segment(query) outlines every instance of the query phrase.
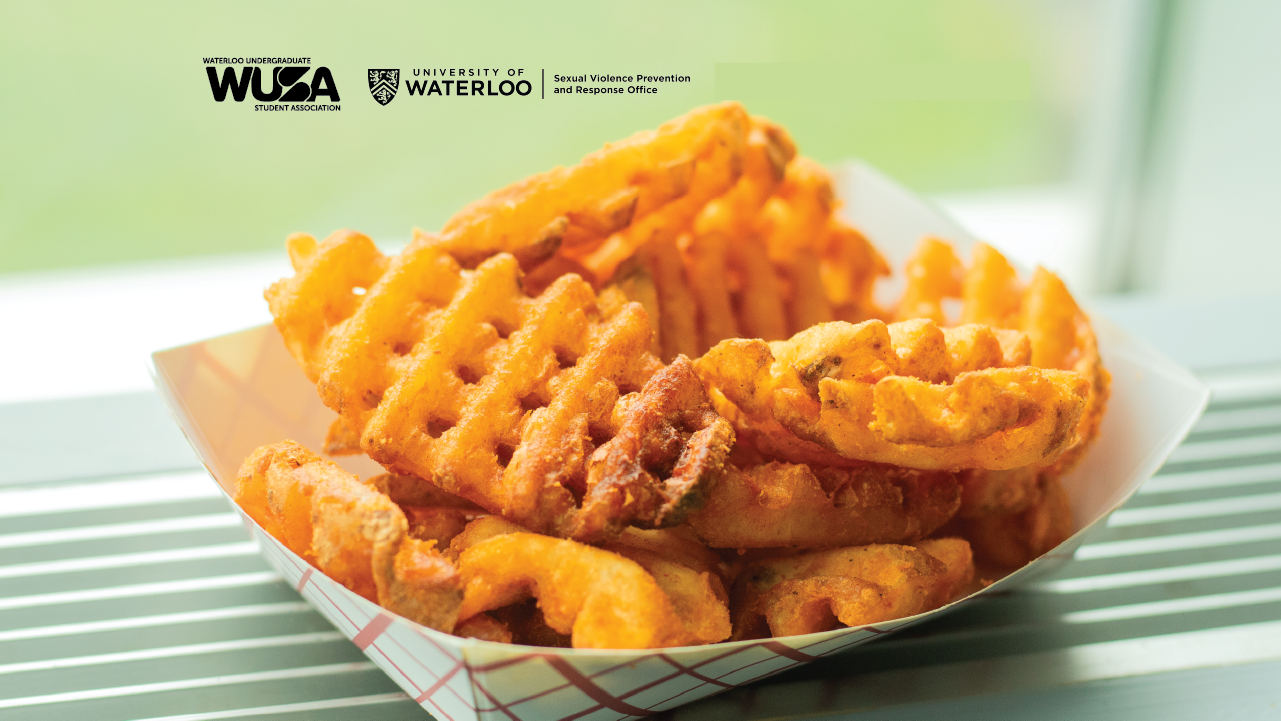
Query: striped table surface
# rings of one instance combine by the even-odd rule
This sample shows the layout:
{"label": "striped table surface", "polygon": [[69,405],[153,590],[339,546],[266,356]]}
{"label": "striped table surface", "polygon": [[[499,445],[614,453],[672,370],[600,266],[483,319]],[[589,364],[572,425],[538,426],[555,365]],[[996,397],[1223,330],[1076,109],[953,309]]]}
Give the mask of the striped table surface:
{"label": "striped table surface", "polygon": [[[1114,697],[1128,679],[1143,686],[1141,710],[1194,712],[1189,703],[1221,692],[1265,710],[1279,684],[1253,680],[1281,678],[1281,373],[1220,374],[1207,415],[1159,473],[1057,572],[1029,587],[992,597],[837,657],[668,713],[678,718],[773,718],[856,714],[863,718],[907,718],[926,712],[962,717],[1017,716],[1052,703],[1072,704],[1060,696],[1110,683]],[[185,469],[94,477],[79,465],[71,476],[0,485],[0,719],[27,719],[412,719],[429,717],[266,566],[240,522],[203,470]],[[114,401],[135,415],[162,411],[133,399]],[[49,459],[51,450],[32,447],[30,456]]]}

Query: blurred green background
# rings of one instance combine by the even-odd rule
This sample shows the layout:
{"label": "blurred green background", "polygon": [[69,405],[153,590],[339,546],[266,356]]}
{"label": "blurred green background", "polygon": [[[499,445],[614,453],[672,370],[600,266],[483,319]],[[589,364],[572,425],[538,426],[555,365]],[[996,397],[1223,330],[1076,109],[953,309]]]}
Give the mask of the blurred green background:
{"label": "blurred green background", "polygon": [[[1067,175],[1080,101],[1080,80],[1063,49],[1082,45],[1066,3],[995,0],[896,0],[892,2],[694,2],[683,0],[639,3],[276,3],[4,3],[0,25],[0,272],[280,248],[288,232],[328,233],[347,226],[384,240],[407,239],[412,226],[434,229],[469,200],[530,174],[573,161],[603,144],[715,100],[735,99],[789,127],[803,152],[824,162],[863,156],[921,191],[934,192],[1054,183]],[[525,98],[407,98],[404,81],[413,67],[524,67],[528,73],[678,73],[693,76],[688,84],[663,84],[658,95]],[[254,113],[251,103],[213,102],[201,58],[206,56],[297,55],[332,69],[341,95],[341,113]],[[366,68],[401,68],[401,94],[386,108],[371,100],[365,78]]]}

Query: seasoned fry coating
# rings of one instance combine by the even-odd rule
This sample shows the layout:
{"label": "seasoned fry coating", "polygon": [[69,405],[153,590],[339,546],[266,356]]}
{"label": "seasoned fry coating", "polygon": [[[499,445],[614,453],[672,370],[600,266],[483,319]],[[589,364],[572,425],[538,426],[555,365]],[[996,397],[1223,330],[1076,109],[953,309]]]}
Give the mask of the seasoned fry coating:
{"label": "seasoned fry coating", "polygon": [[[686,632],[688,643],[708,643],[722,640],[729,635],[728,597],[719,572],[718,558],[695,540],[674,529],[650,530],[627,528],[615,541],[604,546],[605,550],[636,562],[650,574],[669,599]],[[468,549],[497,536],[512,534],[529,534],[521,527],[497,516],[479,518],[467,526],[466,530],[454,539],[447,555],[457,558],[465,555]],[[525,618],[526,614],[515,614],[520,620],[518,626],[509,626],[515,635],[532,634],[540,638],[539,645],[547,645],[536,619]],[[492,612],[496,618],[508,618],[502,608]]]}
{"label": "seasoned fry coating", "polygon": [[1087,316],[1079,307],[1059,277],[1042,268],[1037,268],[1024,296],[1019,329],[1026,333],[1031,343],[1031,362],[1034,366],[1072,371],[1090,380],[1089,394],[1072,443],[1057,460],[1051,470],[1057,474],[1065,473],[1076,465],[1098,433],[1110,392],[1111,376],[1102,364],[1095,336]]}
{"label": "seasoned fry coating", "polygon": [[841,625],[854,626],[890,620],[912,613],[902,614],[885,601],[885,587],[856,578],[836,576],[819,576],[780,581],[762,596],[759,602],[771,635],[778,637],[820,632],[835,629]]}
{"label": "seasoned fry coating", "polygon": [[489,538],[464,550],[458,560],[466,588],[460,617],[464,619],[535,596],[549,626],[560,633],[572,635],[574,648],[655,648],[699,643],[687,631],[672,602],[656,581],[642,566],[615,553],[570,541],[526,533],[510,533]]}
{"label": "seasoned fry coating", "polygon": [[921,241],[906,267],[907,284],[896,314],[895,320],[928,319],[940,326],[948,325],[942,305],[943,298],[961,295],[964,267],[950,244],[936,238],[926,237]]}
{"label": "seasoned fry coating", "polygon": [[1018,568],[1050,551],[1072,535],[1073,521],[1070,502],[1056,474],[1047,472],[1040,475],[1035,499],[1021,511],[1009,514],[984,514],[962,520],[963,535],[973,544],[976,555],[985,562],[1001,568]]}
{"label": "seasoned fry coating", "polygon": [[735,640],[765,636],[766,626],[777,636],[830,630],[841,624],[855,626],[891,620],[921,613],[939,605],[943,587],[950,587],[952,579],[945,564],[925,552],[903,545],[867,545],[814,552],[758,562],[750,566],[740,574],[731,593]]}
{"label": "seasoned fry coating", "polygon": [[687,524],[676,528],[647,530],[633,527],[626,529],[613,543],[614,547],[623,546],[652,552],[700,573],[704,572],[723,577],[720,559],[716,554],[701,543]]}
{"label": "seasoned fry coating", "polygon": [[332,578],[361,596],[374,601],[379,597],[377,575],[389,570],[401,542],[407,535],[407,522],[402,512],[390,499],[346,473],[335,474],[319,485],[311,497],[313,534],[312,547],[319,568]]}
{"label": "seasoned fry coating", "polygon": [[935,585],[936,595],[928,604],[935,607],[949,603],[968,591],[975,578],[974,556],[970,543],[961,538],[949,537],[920,540],[913,544],[915,548],[928,554],[940,561],[946,566],[945,576]]}
{"label": "seasoned fry coating", "polygon": [[243,463],[238,473],[233,498],[260,526],[292,551],[312,564],[317,563],[312,549],[313,526],[311,498],[317,486],[332,476],[346,473],[333,463],[323,460],[301,445],[290,440],[257,448]]}
{"label": "seasoned fry coating", "polygon": [[640,394],[620,402],[614,407],[616,435],[594,452],[588,464],[587,487],[580,512],[576,516],[572,538],[586,542],[615,537],[627,526],[637,521],[658,527],[679,525],[690,511],[702,505],[705,496],[719,477],[734,439],[732,427],[711,409],[699,379],[694,375],[691,363],[683,355],[652,377]]}
{"label": "seasoned fry coating", "polygon": [[713,643],[728,638],[731,632],[727,593],[719,576],[711,571],[700,572],[656,552],[626,544],[617,543],[606,545],[606,549],[637,563],[648,572],[671,601],[687,636],[687,644]]}
{"label": "seasoned fry coating", "polygon": [[413,538],[423,541],[434,541],[439,548],[447,548],[454,537],[461,533],[474,514],[459,509],[425,506],[415,506],[401,505],[401,509],[405,515],[408,523],[407,533]]}
{"label": "seasoned fry coating", "polygon": [[[754,443],[763,439],[771,445],[758,449],[767,455],[800,462],[824,459],[824,455],[925,469],[1012,468],[1051,458],[1070,440],[1087,394],[1088,382],[1076,373],[1032,368],[983,368],[951,377],[951,369],[1005,360],[989,342],[987,350],[954,333],[951,339],[928,320],[886,325],[878,320],[855,325],[839,322],[817,326],[782,342],[732,340],[721,343],[696,363],[696,370],[712,390],[713,401]],[[788,435],[812,445],[786,443]],[[972,362],[966,352],[987,358]],[[756,426],[761,432],[753,434],[743,426]]]}
{"label": "seasoned fry coating", "polygon": [[765,242],[757,230],[758,213],[783,179],[788,165],[795,156],[795,147],[784,129],[762,118],[753,117],[743,155],[743,173],[732,189],[707,204],[696,217],[692,232],[684,236],[681,249],[692,290],[697,298],[700,320],[699,353],[704,352],[721,340],[739,336],[740,321],[747,327],[775,324],[779,338],[785,334],[783,312],[772,267],[762,267],[765,277],[755,278],[770,285],[768,290],[740,288],[740,304],[756,305],[750,312],[766,315],[762,321],[735,312],[735,278],[741,287],[751,274],[744,266],[743,246],[753,246],[760,258],[765,259]]}
{"label": "seasoned fry coating", "polygon": [[386,495],[398,505],[407,506],[456,509],[464,512],[475,513],[484,513],[481,507],[461,497],[449,493],[430,483],[415,476],[394,474],[381,474],[365,480],[366,484]]}
{"label": "seasoned fry coating", "polygon": [[[340,424],[359,430],[361,449],[393,471],[417,477],[536,529],[567,536],[576,529],[577,495],[587,491],[587,463],[596,447],[614,436],[613,410],[621,394],[642,389],[661,364],[649,353],[651,333],[644,309],[632,302],[614,306],[612,315],[602,315],[591,287],[574,274],[559,277],[536,299],[522,293],[518,263],[512,256],[500,253],[468,272],[433,238],[420,236],[397,258],[373,262],[386,268],[360,297],[347,288],[341,292],[361,302],[341,309],[312,302],[299,291],[339,272],[331,263],[350,261],[354,254],[342,248],[372,246],[364,236],[339,233],[322,244],[296,242],[298,274],[267,291],[279,325],[302,363],[312,363],[323,401],[340,413]],[[665,485],[676,457],[641,463],[649,475],[628,477],[632,492],[658,484],[665,504],[628,510],[629,519],[648,524],[675,523],[719,471],[717,460],[732,436],[726,424],[708,413],[697,383],[688,383],[692,390],[677,395],[688,407],[666,402],[663,417],[679,418],[682,430],[700,416],[717,429],[691,437],[689,476]],[[601,517],[606,506],[594,508],[592,533],[616,533],[624,523]],[[606,467],[625,471],[637,460],[619,454],[619,441]],[[325,328],[320,338],[302,338],[293,331],[304,326]],[[604,489],[619,481],[603,474],[592,486]]]}
{"label": "seasoned fry coating", "polygon": [[400,536],[401,542],[393,555],[390,549],[397,544],[390,540],[375,546],[373,565],[378,594],[377,601],[381,606],[425,626],[448,632],[454,628],[463,597],[462,581],[457,569],[436,549],[434,541],[422,541],[409,537]]}
{"label": "seasoned fry coating", "polygon": [[1040,499],[1040,477],[1042,470],[1034,465],[999,471],[990,471],[978,469],[969,469],[958,474],[962,489],[962,501],[959,516],[966,518],[974,518],[987,515],[1002,515],[1020,512]]}
{"label": "seasoned fry coating", "polygon": [[731,467],[716,486],[703,509],[689,518],[690,527],[710,546],[718,548],[822,548],[883,543],[909,543],[925,536],[948,521],[956,512],[960,502],[960,490],[953,473],[942,471],[921,471],[888,466],[873,465],[850,469],[818,468],[817,472],[804,464],[772,463],[742,470]]}
{"label": "seasoned fry coating", "polygon": [[961,293],[962,304],[961,323],[966,324],[976,324],[1002,328],[1017,328],[1024,289],[1017,277],[1017,273],[1004,256],[987,244],[979,242],[975,244],[972,251],[972,262],[965,272]]}
{"label": "seasoned fry coating", "polygon": [[[689,193],[695,175],[713,165],[729,166],[730,172],[742,162],[732,151],[741,149],[747,118],[743,108],[734,102],[699,108],[652,131],[644,131],[585,157],[576,167],[555,169],[526,179],[495,192],[463,209],[446,224],[440,233],[448,251],[465,262],[481,260],[497,253],[531,249],[541,240],[553,250],[562,242],[570,247],[592,247],[619,230],[639,222]],[[556,233],[547,233],[559,223]]]}
{"label": "seasoned fry coating", "polygon": [[292,550],[355,593],[422,624],[445,632],[452,631],[462,599],[462,584],[456,568],[435,549],[435,541],[423,541],[409,536],[407,518],[388,496],[293,441],[286,441],[258,448],[244,463],[237,478],[235,498],[256,521],[266,511],[261,525]]}
{"label": "seasoned fry coating", "polygon": [[[1012,469],[971,469],[962,474],[962,532],[973,542],[975,551],[986,563],[1008,567],[1018,566],[1044,553],[1069,535],[1072,523],[1056,479],[1076,464],[1098,432],[1109,394],[1110,376],[1102,365],[1095,337],[1089,321],[1058,277],[1039,267],[1025,286],[1010,263],[992,247],[979,243],[974,246],[972,262],[965,271],[960,294],[962,323],[992,325],[1006,357],[1005,367],[1024,365],[1042,369],[1071,372],[1086,380],[1087,391],[1082,409],[1059,453]],[[931,285],[938,298],[956,297],[950,282]],[[932,317],[928,309],[911,310],[904,303],[899,315]]]}
{"label": "seasoned fry coating", "polygon": [[[1026,287],[1020,282],[1013,267],[998,251],[983,243],[975,243],[972,263],[965,269],[959,292],[950,275],[927,282],[928,273],[920,275],[920,291],[939,301],[949,296],[962,300],[961,323],[991,326],[1001,345],[1005,360],[1002,367],[1028,365],[1043,369],[1075,372],[1088,381],[1088,395],[1067,446],[1053,461],[1053,472],[1061,474],[1071,469],[1097,434],[1109,395],[1110,377],[1100,359],[1096,339],[1088,318],[1075,301],[1061,280],[1048,270],[1038,267]],[[911,264],[941,266],[945,245],[928,239],[923,242]],[[902,303],[898,314],[900,318],[934,318],[933,312],[925,305]]]}

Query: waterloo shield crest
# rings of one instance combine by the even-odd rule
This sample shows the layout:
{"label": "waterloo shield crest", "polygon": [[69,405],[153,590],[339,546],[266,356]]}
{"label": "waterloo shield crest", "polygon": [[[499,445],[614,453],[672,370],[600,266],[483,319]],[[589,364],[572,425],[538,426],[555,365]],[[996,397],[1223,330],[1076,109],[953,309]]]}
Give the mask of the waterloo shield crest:
{"label": "waterloo shield crest", "polygon": [[378,103],[385,106],[393,100],[398,90],[399,84],[399,69],[368,69],[368,80],[371,94]]}

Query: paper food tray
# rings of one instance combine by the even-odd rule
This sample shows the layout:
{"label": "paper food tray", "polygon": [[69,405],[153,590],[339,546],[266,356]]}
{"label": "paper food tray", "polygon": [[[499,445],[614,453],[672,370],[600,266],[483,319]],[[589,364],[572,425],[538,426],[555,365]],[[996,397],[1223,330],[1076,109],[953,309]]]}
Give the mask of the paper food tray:
{"label": "paper food tray", "polygon": [[[357,596],[292,553],[242,512],[243,519],[271,565],[426,710],[441,719],[616,719],[648,715],[733,688],[842,650],[968,602],[985,592],[1022,583],[1070,558],[1088,528],[1102,522],[1151,476],[1189,431],[1208,401],[1208,390],[1187,371],[1132,338],[1097,315],[1093,319],[1103,360],[1113,377],[1112,395],[1099,437],[1079,467],[1062,480],[1073,506],[1075,535],[1053,551],[980,592],[929,613],[878,624],[802,636],[657,650],[615,651],[539,648],[463,639],[419,626]],[[324,406],[272,326],[263,326],[153,354],[153,373],[158,388],[195,451],[225,494],[232,492],[238,467],[249,453],[263,444],[289,439],[319,449],[334,413]],[[903,255],[926,233],[952,240],[964,253],[973,240],[965,231],[933,207],[865,165],[847,167],[843,180],[849,218],[900,267]],[[364,457],[343,457],[338,464],[366,478],[383,470]]]}

